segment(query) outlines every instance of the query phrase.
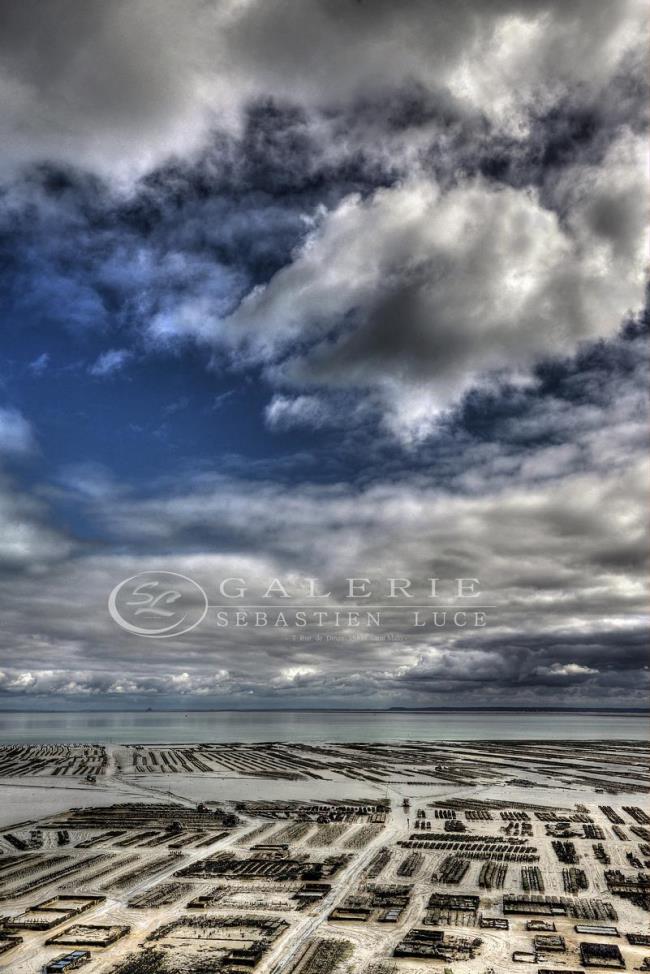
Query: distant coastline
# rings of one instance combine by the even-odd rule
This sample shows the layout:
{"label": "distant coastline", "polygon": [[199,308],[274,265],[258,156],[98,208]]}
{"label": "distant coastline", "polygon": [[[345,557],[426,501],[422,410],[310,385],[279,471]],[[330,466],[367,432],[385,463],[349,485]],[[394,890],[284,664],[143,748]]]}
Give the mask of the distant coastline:
{"label": "distant coastline", "polygon": [[0,712],[0,744],[59,742],[91,743],[118,742],[122,744],[227,742],[236,743],[292,742],[387,743],[409,740],[435,741],[538,740],[605,740],[638,741],[647,739],[650,728],[650,715],[646,712],[594,710],[569,711],[513,710],[339,710],[160,710],[144,708],[137,711]]}
{"label": "distant coastline", "polygon": [[134,714],[151,713],[186,713],[199,714],[222,713],[269,713],[273,714],[314,713],[339,713],[402,714],[475,713],[536,714],[540,713],[557,714],[588,714],[650,716],[650,708],[582,707],[408,707],[372,708],[341,708],[333,707],[311,708],[304,707],[286,708],[206,708],[180,707],[160,708],[142,707],[120,708],[77,708],[71,709],[33,708],[27,709],[5,708],[0,705],[0,714],[99,714],[130,713]]}

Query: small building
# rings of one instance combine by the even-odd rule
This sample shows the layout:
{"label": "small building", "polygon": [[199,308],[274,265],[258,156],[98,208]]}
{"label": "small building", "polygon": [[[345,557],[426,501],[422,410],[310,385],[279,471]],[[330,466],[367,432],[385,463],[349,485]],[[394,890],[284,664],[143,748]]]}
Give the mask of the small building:
{"label": "small building", "polygon": [[23,943],[23,937],[9,933],[4,931],[0,931],[0,954],[6,953]]}
{"label": "small building", "polygon": [[383,912],[378,918],[379,922],[386,923],[397,923],[403,912],[403,908],[396,907],[392,907]]}
{"label": "small building", "polygon": [[537,952],[551,951],[562,952],[566,952],[566,945],[565,938],[558,934],[541,933],[543,934],[537,934],[534,938],[534,947]]}
{"label": "small building", "polygon": [[512,955],[512,959],[514,963],[518,963],[537,964],[537,957],[536,953],[522,950],[515,950]]}
{"label": "small building", "polygon": [[370,918],[372,911],[370,908],[361,906],[343,905],[337,907],[329,913],[328,920],[334,922],[366,922]]}
{"label": "small building", "polygon": [[67,972],[75,970],[89,962],[91,959],[91,953],[87,950],[74,950],[67,954],[48,962],[43,968],[43,974],[67,974]]}
{"label": "small building", "polygon": [[261,959],[263,954],[263,945],[257,942],[247,946],[234,948],[225,955],[223,962],[251,968],[255,967]]}
{"label": "small building", "polygon": [[625,961],[618,946],[613,944],[605,944],[585,942],[581,942],[579,946],[581,959],[581,963],[586,967],[593,967],[617,969],[621,969],[625,968]]}
{"label": "small building", "polygon": [[47,939],[44,943],[58,945],[63,947],[68,946],[79,946],[104,948],[113,944],[130,932],[131,928],[127,925],[76,924]]}
{"label": "small building", "polygon": [[479,922],[479,927],[487,929],[492,929],[509,930],[509,923],[508,919],[500,917],[493,917],[481,915]]}

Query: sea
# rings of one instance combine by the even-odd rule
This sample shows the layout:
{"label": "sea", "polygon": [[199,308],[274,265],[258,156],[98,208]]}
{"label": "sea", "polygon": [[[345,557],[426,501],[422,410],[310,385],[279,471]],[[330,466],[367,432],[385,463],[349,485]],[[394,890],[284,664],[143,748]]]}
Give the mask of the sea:
{"label": "sea", "polygon": [[174,743],[257,743],[280,742],[305,743],[359,743],[413,741],[498,741],[519,740],[576,741],[595,740],[647,741],[650,737],[650,715],[615,712],[535,712],[445,711],[433,712],[367,711],[219,711],[42,712],[0,712],[0,744],[57,743],[169,744]]}

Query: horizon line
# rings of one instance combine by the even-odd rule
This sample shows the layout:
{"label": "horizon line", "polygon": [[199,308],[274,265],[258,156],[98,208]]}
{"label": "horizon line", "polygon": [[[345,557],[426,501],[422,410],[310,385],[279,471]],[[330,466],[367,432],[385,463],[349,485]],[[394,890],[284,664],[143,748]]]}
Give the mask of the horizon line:
{"label": "horizon line", "polygon": [[0,716],[4,714],[32,714],[113,713],[315,713],[325,712],[362,713],[538,713],[606,713],[650,715],[650,708],[601,707],[595,706],[574,707],[552,706],[497,706],[489,707],[471,706],[439,707],[431,706],[411,707],[398,705],[389,707],[305,707],[240,707],[185,708],[177,707],[156,708],[147,706],[125,708],[59,709],[0,709]]}

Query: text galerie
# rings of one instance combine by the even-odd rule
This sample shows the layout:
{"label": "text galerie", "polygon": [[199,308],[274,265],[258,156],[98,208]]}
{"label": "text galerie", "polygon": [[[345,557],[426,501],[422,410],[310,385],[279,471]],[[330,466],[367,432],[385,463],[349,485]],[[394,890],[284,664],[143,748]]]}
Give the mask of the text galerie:
{"label": "text galerie", "polygon": [[430,577],[416,584],[409,578],[389,577],[379,580],[363,576],[344,578],[341,583],[323,591],[318,579],[305,578],[291,584],[275,578],[258,587],[251,587],[244,578],[232,577],[221,580],[218,592],[224,601],[217,608],[216,624],[220,627],[288,628],[292,627],[323,626],[338,628],[380,627],[385,624],[395,625],[398,621],[413,628],[454,626],[460,628],[486,626],[486,606],[479,606],[480,584],[477,578],[459,578],[448,580]]}

